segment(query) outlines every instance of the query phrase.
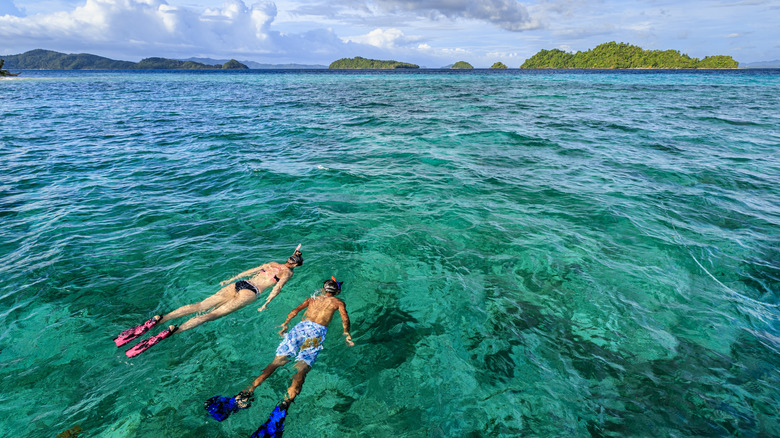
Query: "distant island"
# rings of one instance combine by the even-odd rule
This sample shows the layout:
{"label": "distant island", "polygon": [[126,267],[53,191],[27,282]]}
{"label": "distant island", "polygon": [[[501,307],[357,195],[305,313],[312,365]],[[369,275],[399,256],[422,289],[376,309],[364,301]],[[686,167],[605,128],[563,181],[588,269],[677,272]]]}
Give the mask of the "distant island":
{"label": "distant island", "polygon": [[330,64],[329,69],[416,69],[420,67],[418,65],[389,60],[388,61],[368,59],[360,57],[353,58],[343,58],[333,62]]}
{"label": "distant island", "polygon": [[719,55],[706,57],[702,59],[692,58],[675,50],[645,50],[637,46],[624,43],[609,42],[605,43],[585,52],[569,53],[558,49],[548,50],[542,50],[525,61],[520,68],[527,69],[704,69],[737,68],[739,64],[730,56]]}
{"label": "distant island", "polygon": [[775,60],[771,61],[765,61],[741,64],[741,68],[774,68],[772,69],[780,68],[780,60]]}
{"label": "distant island", "polygon": [[89,54],[67,54],[41,49],[36,49],[22,54],[5,56],[9,66],[16,69],[45,70],[94,70],[98,69],[115,70],[138,69],[144,70],[149,69],[247,69],[247,66],[235,60],[231,60],[221,65],[209,65],[191,61],[183,61],[156,57],[144,59],[137,63],[126,61],[120,61]]}
{"label": "distant island", "polygon": [[[247,60],[242,60],[239,62],[251,69],[299,69],[297,70],[306,69],[327,69],[327,65],[313,64],[298,64],[294,63],[278,64],[263,63]],[[218,64],[222,65],[230,60],[224,59],[203,58],[193,57],[185,59],[181,59],[184,61],[192,61],[204,64]]]}
{"label": "distant island", "polygon": [[508,67],[504,64],[501,62],[496,62],[489,68],[494,69],[507,69]]}
{"label": "distant island", "polygon": [[451,68],[454,69],[473,69],[474,67],[470,64],[464,61],[459,61],[454,64],[453,64]]}
{"label": "distant island", "polygon": [[21,73],[11,73],[7,70],[5,70],[2,68],[4,65],[4,59],[0,59],[0,77],[6,77],[17,76]]}

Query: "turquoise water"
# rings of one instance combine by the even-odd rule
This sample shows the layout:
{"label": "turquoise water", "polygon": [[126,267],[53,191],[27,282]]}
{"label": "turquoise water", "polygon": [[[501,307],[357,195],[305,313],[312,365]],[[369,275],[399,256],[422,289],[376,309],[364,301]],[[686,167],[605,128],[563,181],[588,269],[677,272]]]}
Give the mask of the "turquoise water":
{"label": "turquoise water", "polygon": [[[283,395],[294,370],[281,370],[258,389],[254,407],[219,424],[206,417],[202,402],[216,394],[233,395],[245,387],[272,358],[284,316],[332,275],[346,282],[343,295],[352,319],[355,348],[344,346],[337,315],[320,356],[288,416],[286,437],[635,436],[780,436],[780,71],[720,72],[406,72],[402,73],[286,72],[26,72],[19,78],[0,81],[0,330],[0,428],[3,436],[50,437],[78,425],[82,437],[232,437],[252,434]],[[123,329],[216,292],[220,281],[269,260],[283,261],[300,242],[306,261],[266,312],[258,314],[256,304],[163,342],[131,360],[111,340]]]}

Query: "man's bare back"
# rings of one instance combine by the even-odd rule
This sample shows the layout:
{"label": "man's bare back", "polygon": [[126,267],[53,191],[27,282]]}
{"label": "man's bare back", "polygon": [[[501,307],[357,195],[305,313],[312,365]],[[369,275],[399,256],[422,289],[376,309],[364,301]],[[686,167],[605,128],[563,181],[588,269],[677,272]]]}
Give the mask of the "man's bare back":
{"label": "man's bare back", "polygon": [[340,313],[342,321],[344,336],[346,336],[346,343],[351,346],[354,345],[349,334],[350,322],[344,301],[336,297],[331,293],[326,293],[319,296],[307,298],[303,303],[291,311],[283,324],[279,333],[283,336],[288,329],[289,322],[293,318],[301,311],[307,309],[301,321],[310,321],[326,327],[330,324],[336,311]]}
{"label": "man's bare back", "polygon": [[342,312],[342,319],[346,319],[348,325],[348,317],[345,312],[346,307],[344,301],[338,298],[331,296],[325,295],[307,299],[304,303],[308,302],[308,307],[302,319],[311,321],[327,327],[332,320],[334,315],[337,310]]}

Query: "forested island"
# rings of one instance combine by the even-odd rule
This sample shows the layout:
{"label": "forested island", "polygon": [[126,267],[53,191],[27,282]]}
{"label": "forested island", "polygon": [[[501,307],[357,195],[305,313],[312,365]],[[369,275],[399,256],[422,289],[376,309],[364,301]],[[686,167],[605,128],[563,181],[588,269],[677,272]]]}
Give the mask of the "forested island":
{"label": "forested island", "polygon": [[470,64],[467,62],[463,61],[459,61],[454,64],[453,64],[451,68],[454,69],[473,69],[474,67]]}
{"label": "forested island", "polygon": [[140,62],[120,61],[89,54],[66,54],[47,50],[37,49],[17,55],[4,56],[9,66],[16,69],[45,70],[89,70],[104,69],[109,70],[144,69],[245,69],[249,67],[233,59],[221,65],[209,65],[191,61],[182,61],[156,57],[144,59]]}
{"label": "forested island", "polygon": [[624,43],[609,42],[600,45],[585,52],[569,53],[558,49],[548,50],[542,50],[524,62],[520,68],[527,69],[701,69],[738,68],[738,63],[730,56],[709,56],[702,59],[692,58],[675,50],[645,50],[637,46]]}
{"label": "forested island", "polygon": [[360,57],[353,58],[343,58],[333,62],[329,65],[328,69],[416,69],[420,67],[418,65],[389,60],[388,61],[368,59]]}

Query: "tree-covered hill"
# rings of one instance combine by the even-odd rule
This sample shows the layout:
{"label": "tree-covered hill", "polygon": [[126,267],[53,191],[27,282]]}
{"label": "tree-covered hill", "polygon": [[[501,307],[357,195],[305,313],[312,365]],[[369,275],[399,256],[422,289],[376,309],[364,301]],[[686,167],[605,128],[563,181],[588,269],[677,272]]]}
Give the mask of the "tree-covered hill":
{"label": "tree-covered hill", "polygon": [[360,57],[353,58],[342,58],[330,64],[329,69],[397,69],[406,68],[415,69],[420,67],[417,65],[390,60],[388,61],[368,59]]}
{"label": "tree-covered hill", "polygon": [[198,63],[191,61],[182,61],[156,57],[144,59],[137,63],[134,68],[141,69],[217,69],[221,68],[221,65],[209,65]]}
{"label": "tree-covered hill", "polygon": [[631,69],[652,68],[668,69],[691,68],[737,68],[739,64],[729,56],[722,55],[705,57],[704,59],[692,58],[675,50],[645,50],[637,46],[624,43],[608,42],[584,52],[570,53],[558,49],[548,50],[542,50],[524,62],[521,68],[527,69],[542,68],[569,69]]}
{"label": "tree-covered hill", "polygon": [[120,61],[89,54],[66,54],[47,50],[37,49],[20,54],[4,56],[8,67],[16,69],[27,69],[34,70],[39,69],[50,70],[78,70],[82,69],[95,70],[103,69],[112,70],[137,69],[212,69],[235,68],[245,68],[247,67],[233,59],[224,65],[208,65],[191,61],[181,61],[163,58],[147,58],[137,63],[128,61]]}
{"label": "tree-covered hill", "polygon": [[454,64],[451,68],[456,69],[473,69],[473,66],[467,62],[463,61],[459,61]]}
{"label": "tree-covered hill", "polygon": [[248,66],[234,59],[231,59],[223,64],[222,64],[221,68],[224,69],[248,69]]}
{"label": "tree-covered hill", "polygon": [[6,60],[7,65],[17,69],[52,69],[56,70],[63,69],[132,69],[135,63],[127,61],[118,61],[103,57],[87,54],[66,54],[48,50],[36,49],[22,54],[3,56]]}
{"label": "tree-covered hill", "polygon": [[507,69],[508,67],[504,64],[501,62],[495,62],[491,67],[491,69]]}

